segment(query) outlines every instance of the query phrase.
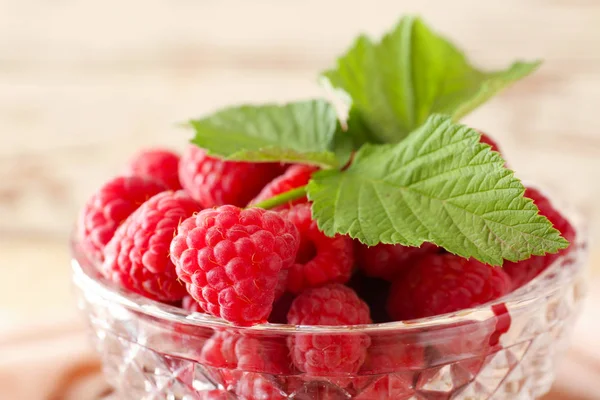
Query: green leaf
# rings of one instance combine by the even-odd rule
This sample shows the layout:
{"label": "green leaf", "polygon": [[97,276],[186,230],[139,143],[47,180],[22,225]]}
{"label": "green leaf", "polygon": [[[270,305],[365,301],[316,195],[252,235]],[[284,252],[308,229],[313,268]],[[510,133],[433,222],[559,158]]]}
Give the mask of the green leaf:
{"label": "green leaf", "polygon": [[328,84],[337,89],[342,89],[352,97],[354,106],[370,136],[374,136],[375,142],[396,143],[419,126],[433,113],[450,114],[455,120],[465,115],[507,86],[531,73],[539,66],[540,62],[518,62],[504,70],[489,72],[478,70],[471,65],[462,52],[447,40],[431,31],[420,18],[404,17],[392,31],[385,35],[380,43],[374,43],[366,36],[360,36],[346,54],[338,59],[336,68],[324,72],[323,77],[329,80]]}
{"label": "green leaf", "polygon": [[311,164],[323,167],[337,167],[342,163],[335,155],[341,151],[335,147],[341,145],[336,138],[337,116],[334,107],[323,100],[311,100],[280,105],[263,105],[257,106],[247,105],[228,108],[204,118],[190,121],[190,125],[194,128],[196,134],[192,142],[207,150],[209,154],[231,160],[259,162],[269,162],[276,161]]}
{"label": "green leaf", "polygon": [[473,257],[488,264],[500,265],[504,259],[515,261],[565,248],[569,244],[539,211],[532,201],[524,197],[524,187],[511,170],[505,168],[503,159],[487,145],[479,142],[480,134],[466,126],[454,124],[448,116],[434,115],[419,129],[397,144],[365,145],[356,154],[352,165],[344,171],[333,170],[321,171],[314,175],[308,186],[308,195],[313,204],[313,215],[319,226],[327,235],[348,234],[366,244],[395,243],[411,246],[420,246],[426,240],[464,257]]}

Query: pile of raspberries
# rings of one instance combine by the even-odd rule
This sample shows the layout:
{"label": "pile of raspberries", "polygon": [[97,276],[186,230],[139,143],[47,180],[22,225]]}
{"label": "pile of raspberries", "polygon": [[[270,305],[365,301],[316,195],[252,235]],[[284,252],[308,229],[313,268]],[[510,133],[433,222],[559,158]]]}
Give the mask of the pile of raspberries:
{"label": "pile of raspberries", "polygon": [[[493,267],[472,259],[463,259],[427,242],[419,248],[384,244],[368,247],[347,236],[326,237],[311,217],[311,204],[306,197],[267,211],[252,205],[306,184],[318,168],[310,166],[226,161],[208,156],[203,149],[190,144],[182,155],[163,149],[145,150],[133,157],[123,174],[105,183],[85,204],[78,223],[78,243],[103,277],[117,287],[163,303],[180,306],[191,312],[207,313],[239,326],[272,323],[299,325],[357,325],[414,319],[453,312],[482,304],[503,296],[533,279],[563,253],[535,256],[520,262],[505,262],[503,268]],[[293,367],[303,372],[317,374],[333,372],[355,373],[366,368],[376,369],[394,354],[368,354],[369,340],[367,336],[332,336],[326,345],[308,335],[296,338],[287,346]],[[575,239],[575,230],[541,193],[529,187],[526,193],[568,241]],[[220,352],[228,339],[221,333],[212,338],[213,344],[202,349],[207,358],[212,350]],[[330,353],[318,348],[320,344],[336,351]],[[249,390],[260,384],[259,380],[251,380]],[[481,141],[496,145],[485,135]],[[243,345],[237,343],[235,348],[243,352]],[[237,362],[244,362],[243,354],[239,354]],[[420,355],[410,355],[413,363]],[[276,362],[276,354],[268,358]]]}

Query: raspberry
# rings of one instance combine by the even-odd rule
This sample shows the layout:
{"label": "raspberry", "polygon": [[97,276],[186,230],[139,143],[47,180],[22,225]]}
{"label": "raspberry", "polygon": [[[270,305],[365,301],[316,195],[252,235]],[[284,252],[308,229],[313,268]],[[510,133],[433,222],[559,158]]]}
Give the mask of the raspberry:
{"label": "raspberry", "polygon": [[[311,375],[356,373],[364,362],[367,350],[370,344],[370,337],[364,334],[353,334],[337,335],[330,333],[326,334],[300,334],[290,337],[288,343],[291,353],[292,360],[298,369]],[[288,323],[296,325],[326,325],[331,326],[367,324],[371,323],[368,306],[357,296],[353,290],[340,284],[332,284],[318,288],[308,289],[295,299],[288,313]]]}
{"label": "raspberry", "polygon": [[132,175],[149,177],[165,185],[171,190],[180,190],[181,186],[178,175],[179,155],[171,151],[164,149],[149,149],[137,153],[131,160],[128,166],[127,172]]}
{"label": "raspberry", "polygon": [[197,301],[194,300],[190,295],[186,295],[182,300],[182,308],[190,312],[195,313],[204,313],[204,311]]}
{"label": "raspberry", "polygon": [[356,379],[342,377],[333,379],[329,376],[322,380],[312,380],[312,377],[302,376],[295,376],[287,378],[287,384],[286,391],[293,394],[290,398],[301,400],[309,400],[313,399],[324,400],[344,400],[349,399],[349,390],[348,383]]}
{"label": "raspberry", "polygon": [[[256,204],[262,201],[291,190],[303,186],[307,184],[311,176],[319,168],[305,165],[293,165],[288,168],[284,174],[276,178],[265,186],[259,194],[252,200],[250,204]],[[288,206],[306,202],[306,198],[302,198],[289,203]]]}
{"label": "raspberry", "polygon": [[256,208],[244,209],[228,205],[212,209],[204,210],[181,223],[176,236],[171,243],[171,258],[177,267],[177,275],[187,286],[188,291],[205,311],[238,325],[250,325],[266,322],[273,304],[280,271],[290,267],[297,252],[299,243],[299,233],[292,223],[284,219],[279,213]]}
{"label": "raspberry", "polygon": [[406,320],[448,313],[471,307],[491,301],[509,292],[512,284],[509,276],[500,268],[494,268],[473,259],[467,259],[449,254],[439,255],[435,254],[423,258],[404,275],[393,282],[387,305],[388,312],[394,320]]}
{"label": "raspberry", "polygon": [[102,253],[104,248],[113,236],[116,230],[123,221],[141,205],[152,196],[166,190],[165,186],[149,178],[132,176],[130,177],[117,177],[106,183],[87,201],[80,215],[78,226],[78,232],[82,248],[92,259],[102,261],[104,257]]}
{"label": "raspberry", "polygon": [[290,268],[287,283],[287,290],[293,293],[301,293],[305,288],[317,287],[329,283],[344,283],[348,281],[351,275],[354,261],[352,238],[339,235],[333,238],[325,236],[319,229],[316,222],[311,217],[310,203],[303,203],[294,206],[287,210],[282,211],[282,215],[287,218],[297,227],[300,234],[300,247],[294,265]]}
{"label": "raspberry", "polygon": [[288,276],[289,269],[284,269],[286,270],[281,270],[278,275],[278,279],[277,284],[275,290],[274,300],[276,301],[283,296],[283,295],[286,291]]}
{"label": "raspberry", "polygon": [[174,192],[170,191],[157,194],[146,202],[133,213],[126,220],[117,230],[114,236],[105,248],[105,260],[102,266],[103,274],[112,281],[125,288],[150,298],[161,301],[170,302],[182,299],[186,294],[185,288],[178,280],[173,263],[169,260],[169,245],[180,221],[190,216],[199,209],[198,204],[182,191]]}
{"label": "raspberry", "polygon": [[486,144],[490,145],[492,150],[496,152],[501,153],[500,149],[496,141],[494,140],[488,135],[480,131],[478,132],[482,135],[481,136],[480,142]]}
{"label": "raspberry", "polygon": [[282,172],[282,166],[277,163],[258,163],[226,161],[208,156],[204,150],[196,146],[190,145],[182,156],[179,165],[179,179],[184,189],[196,200],[206,208],[229,204],[239,206],[245,206],[265,185]]}
{"label": "raspberry", "polygon": [[246,336],[237,342],[236,351],[236,355],[238,359],[238,368],[244,371],[249,371],[270,374],[289,374],[292,370],[291,360],[289,358],[289,352],[285,342],[281,337],[274,337],[258,336],[256,337]]}
{"label": "raspberry", "polygon": [[286,394],[279,387],[276,382],[270,380],[266,377],[262,375],[253,373],[245,373],[239,381],[236,390],[236,394],[240,400],[283,400],[288,398]]}
{"label": "raspberry", "polygon": [[198,395],[197,400],[233,400],[233,399],[228,392],[223,390],[216,389],[214,390],[206,390],[200,391],[196,394]]}
{"label": "raspberry", "polygon": [[380,400],[403,399],[413,399],[414,397],[415,390],[413,386],[413,374],[409,373],[405,374],[401,374],[385,375],[369,386],[356,396],[355,397],[356,400]]}
{"label": "raspberry", "polygon": [[437,252],[440,249],[434,244],[425,242],[419,247],[413,247],[398,245],[380,244],[369,247],[355,240],[355,252],[359,268],[368,276],[385,279],[391,281],[399,274],[406,270],[416,261],[426,255]]}
{"label": "raspberry", "polygon": [[[438,338],[429,344],[433,345],[429,351],[435,355],[435,359],[443,359],[445,363],[449,364],[459,360],[461,366],[457,365],[457,372],[466,373],[473,377],[476,375],[483,365],[487,355],[501,350],[501,346],[493,342],[498,339],[503,329],[502,318],[495,317],[480,321],[475,321],[461,322],[438,327],[432,327],[428,329],[428,336]],[[436,369],[431,369],[423,375],[425,381],[437,373]]]}
{"label": "raspberry", "polygon": [[397,335],[378,333],[371,338],[371,345],[368,351],[366,359],[360,370],[361,374],[373,375],[393,373],[407,369],[422,368],[425,364],[425,348],[423,344],[419,343],[415,340],[411,342],[401,335]]}
{"label": "raspberry", "polygon": [[234,331],[221,331],[215,333],[206,343],[203,348],[200,357],[202,363],[218,368],[235,369],[260,373],[273,374],[290,374],[291,366],[285,341],[281,337],[244,335]]}
{"label": "raspberry", "polygon": [[200,355],[200,361],[203,363],[214,367],[232,369],[237,368],[238,359],[235,353],[235,344],[241,337],[241,335],[230,334],[224,330],[219,332],[215,332],[209,340],[205,344]]}
{"label": "raspberry", "polygon": [[[533,256],[528,259],[517,262],[505,262],[503,269],[512,279],[514,288],[520,287],[537,276],[549,266],[558,258],[568,252],[571,248],[566,248],[554,254],[547,254],[543,256]],[[540,210],[540,214],[546,216],[554,226],[562,235],[566,239],[571,242],[575,239],[576,235],[573,226],[555,209],[547,198],[537,190],[532,188],[526,188],[525,196],[533,200],[536,205]]]}

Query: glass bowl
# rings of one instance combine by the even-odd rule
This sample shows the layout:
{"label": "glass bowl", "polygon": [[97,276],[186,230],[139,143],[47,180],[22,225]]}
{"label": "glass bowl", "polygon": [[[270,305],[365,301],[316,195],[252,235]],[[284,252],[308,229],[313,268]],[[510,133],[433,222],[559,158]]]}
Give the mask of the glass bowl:
{"label": "glass bowl", "polygon": [[[80,306],[90,325],[94,344],[102,359],[105,376],[119,399],[242,399],[247,400],[308,399],[360,399],[364,400],[393,399],[536,399],[550,390],[558,357],[565,348],[585,293],[584,272],[587,256],[586,244],[581,230],[577,230],[580,240],[572,244],[569,252],[561,256],[541,274],[529,283],[495,302],[449,314],[417,320],[346,327],[319,327],[270,324],[239,328],[211,316],[188,312],[178,307],[163,304],[113,287],[100,276],[92,262],[85,257],[76,240],[71,243],[73,277]],[[324,370],[303,372],[290,361],[291,354],[298,358],[323,359]],[[348,359],[344,371],[328,372],[327,367]],[[307,344],[314,349],[306,352]]]}

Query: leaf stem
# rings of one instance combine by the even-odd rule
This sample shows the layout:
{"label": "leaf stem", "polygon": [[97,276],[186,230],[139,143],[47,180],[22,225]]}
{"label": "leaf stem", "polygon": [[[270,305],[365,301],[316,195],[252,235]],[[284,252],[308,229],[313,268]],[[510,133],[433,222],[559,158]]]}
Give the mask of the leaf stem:
{"label": "leaf stem", "polygon": [[306,196],[306,191],[307,185],[302,186],[280,194],[252,205],[252,207],[256,207],[265,209],[269,209],[288,203]]}

